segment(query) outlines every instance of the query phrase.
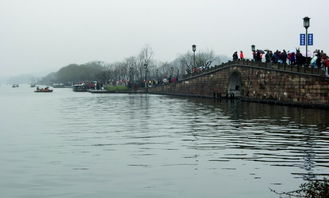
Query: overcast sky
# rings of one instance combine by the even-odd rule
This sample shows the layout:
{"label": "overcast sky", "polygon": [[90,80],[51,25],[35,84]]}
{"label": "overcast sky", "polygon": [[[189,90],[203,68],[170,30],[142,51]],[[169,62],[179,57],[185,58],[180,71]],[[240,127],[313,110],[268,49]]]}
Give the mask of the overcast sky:
{"label": "overcast sky", "polygon": [[55,71],[62,67],[72,63],[82,64],[91,61],[100,60],[109,63],[123,60],[130,56],[136,56],[145,45],[151,46],[154,52],[154,58],[161,61],[171,61],[178,55],[191,50],[191,44],[197,44],[197,50],[213,50],[217,54],[231,56],[234,51],[242,50],[250,57],[250,45],[255,44],[258,49],[293,49],[299,46],[299,34],[305,32],[302,18],[308,15],[311,19],[310,33],[314,33],[314,45],[311,49],[321,49],[329,53],[329,0],[191,0],[0,0],[0,76],[10,76],[28,73],[35,73]]}

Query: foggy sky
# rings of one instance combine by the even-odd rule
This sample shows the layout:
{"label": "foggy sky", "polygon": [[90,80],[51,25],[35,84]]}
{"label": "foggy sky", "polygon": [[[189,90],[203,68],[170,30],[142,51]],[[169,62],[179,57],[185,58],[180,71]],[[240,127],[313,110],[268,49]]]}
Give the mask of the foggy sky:
{"label": "foggy sky", "polygon": [[[109,63],[123,60],[130,56],[137,56],[140,50],[146,45],[151,46],[154,52],[153,58],[162,61],[171,61],[178,55],[191,50],[191,44],[197,44],[197,50],[213,50],[217,54],[231,56],[234,51],[243,50],[249,58],[251,56],[250,47],[254,43],[258,49],[287,50],[299,47],[299,34],[305,32],[302,19],[306,16],[311,17],[310,33],[314,33],[314,45],[311,50],[322,49],[329,54],[329,0],[323,0],[233,0],[74,0],[0,0],[0,76],[9,76],[28,73],[50,72],[72,63],[82,64],[91,61],[100,60]],[[305,46],[300,48],[305,51]]]}

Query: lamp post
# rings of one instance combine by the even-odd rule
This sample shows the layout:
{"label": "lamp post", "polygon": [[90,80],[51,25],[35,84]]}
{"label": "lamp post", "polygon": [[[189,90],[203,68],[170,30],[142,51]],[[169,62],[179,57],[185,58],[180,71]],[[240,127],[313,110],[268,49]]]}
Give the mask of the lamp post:
{"label": "lamp post", "polygon": [[306,54],[306,60],[308,57],[308,29],[310,25],[310,18],[308,17],[304,17],[303,20],[303,24],[305,28],[306,32],[305,34],[305,38]]}
{"label": "lamp post", "polygon": [[160,70],[156,69],[156,75],[157,85],[159,82],[159,71]]}
{"label": "lamp post", "polygon": [[192,71],[193,73],[193,68],[194,70],[196,66],[195,53],[196,49],[196,45],[194,43],[192,46],[192,50],[194,54],[193,56],[193,60],[194,62]]}
{"label": "lamp post", "polygon": [[129,83],[131,89],[133,86],[133,67],[130,66],[129,69]]}
{"label": "lamp post", "polygon": [[146,63],[144,63],[145,75],[145,81],[146,93],[148,93],[148,81],[147,76],[148,68],[148,64]]}

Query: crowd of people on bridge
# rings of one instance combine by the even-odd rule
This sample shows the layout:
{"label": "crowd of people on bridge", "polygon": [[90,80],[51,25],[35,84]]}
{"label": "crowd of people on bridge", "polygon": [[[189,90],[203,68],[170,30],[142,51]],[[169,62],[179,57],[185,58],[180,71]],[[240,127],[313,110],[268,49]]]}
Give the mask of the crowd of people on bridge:
{"label": "crowd of people on bridge", "polygon": [[[323,52],[323,50],[316,50],[314,51],[312,56],[311,57],[307,57],[302,54],[299,49],[293,50],[288,51],[284,50],[281,51],[277,50],[274,52],[270,50],[262,50],[258,49],[256,50],[252,50],[252,53],[253,61],[258,62],[274,63],[294,65],[314,68],[315,69],[317,68],[325,70],[326,75],[329,77],[329,59],[326,53]],[[234,61],[241,60],[245,60],[244,55],[242,51],[240,51],[240,55],[237,51],[235,52],[234,52],[232,56]]]}
{"label": "crowd of people on bridge", "polygon": [[236,52],[238,51],[234,52],[233,57],[233,61],[235,61],[239,60],[240,57],[240,60],[244,60],[245,57],[243,51],[240,51],[240,53],[238,57],[238,52]]}

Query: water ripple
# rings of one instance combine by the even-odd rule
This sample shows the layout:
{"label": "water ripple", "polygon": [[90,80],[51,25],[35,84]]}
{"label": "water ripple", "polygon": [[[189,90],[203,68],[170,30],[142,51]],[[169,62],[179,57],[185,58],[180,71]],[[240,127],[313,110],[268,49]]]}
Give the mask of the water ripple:
{"label": "water ripple", "polygon": [[[218,186],[225,186],[229,184],[238,184],[256,192],[260,190],[256,184],[287,186],[300,183],[302,179],[314,177],[328,177],[329,167],[329,123],[327,119],[329,115],[328,111],[238,102],[219,102],[141,94],[130,95],[116,94],[95,95],[87,93],[76,93],[69,90],[56,90],[53,95],[38,97],[34,94],[27,94],[25,98],[30,103],[19,108],[10,109],[8,103],[16,104],[22,100],[15,95],[0,98],[1,115],[2,119],[0,145],[2,152],[0,156],[2,171],[0,175],[4,180],[0,181],[0,190],[9,195],[12,189],[19,187],[21,194],[29,194],[30,198],[40,192],[30,187],[43,185],[45,181],[54,181],[45,184],[44,196],[61,191],[65,197],[86,194],[90,185],[97,191],[106,191],[108,188],[131,193],[152,189],[165,195],[169,192],[187,190],[202,194],[208,192],[218,193]],[[269,197],[265,190],[256,197]]]}

